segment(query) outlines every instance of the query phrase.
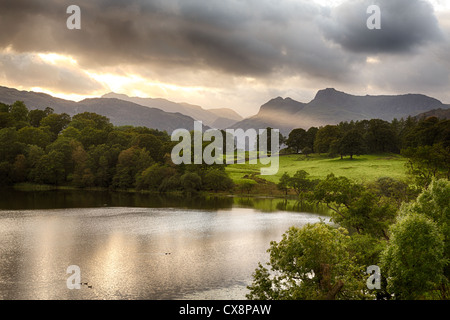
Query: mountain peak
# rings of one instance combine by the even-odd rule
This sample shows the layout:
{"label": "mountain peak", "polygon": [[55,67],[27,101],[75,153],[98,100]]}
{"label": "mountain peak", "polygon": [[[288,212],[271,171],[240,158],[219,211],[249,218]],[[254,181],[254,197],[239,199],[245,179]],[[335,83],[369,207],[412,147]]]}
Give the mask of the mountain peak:
{"label": "mountain peak", "polygon": [[319,90],[316,95],[314,99],[311,103],[313,104],[317,103],[324,104],[340,104],[344,103],[349,100],[352,96],[344,92],[339,91],[333,88],[326,88],[328,89]]}
{"label": "mountain peak", "polygon": [[315,99],[327,98],[339,95],[347,95],[346,93],[339,91],[334,88],[325,88],[327,89],[319,90],[317,93],[315,97]]}
{"label": "mountain peak", "polygon": [[294,113],[299,111],[303,109],[305,105],[305,104],[292,99],[288,97],[288,98],[277,97],[277,98],[272,99],[260,107],[260,114],[263,113],[263,114],[276,112],[274,113],[283,112]]}
{"label": "mountain peak", "polygon": [[101,98],[114,98],[123,97],[127,97],[127,96],[123,94],[119,94],[114,92],[110,92],[106,94],[105,93],[102,97],[101,95]]}

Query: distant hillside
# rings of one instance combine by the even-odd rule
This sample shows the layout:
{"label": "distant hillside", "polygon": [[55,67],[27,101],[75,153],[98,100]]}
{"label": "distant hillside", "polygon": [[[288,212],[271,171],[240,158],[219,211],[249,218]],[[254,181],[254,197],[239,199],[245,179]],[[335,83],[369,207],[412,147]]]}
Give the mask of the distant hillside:
{"label": "distant hillside", "polygon": [[436,109],[425,112],[420,114],[415,117],[419,119],[431,117],[436,117],[440,119],[450,119],[450,107],[449,109],[445,109],[439,108],[441,109]]}
{"label": "distant hillside", "polygon": [[230,126],[239,121],[243,120],[243,118],[233,110],[224,108],[220,109],[211,109],[207,110],[199,106],[186,103],[176,103],[165,99],[157,98],[150,98],[130,97],[123,94],[109,93],[101,97],[103,98],[114,98],[132,102],[143,106],[160,109],[167,112],[177,113],[177,112],[191,117],[196,120],[203,121],[204,124],[208,126],[220,129]]}
{"label": "distant hillside", "polygon": [[156,129],[163,131],[166,130],[170,135],[175,129],[184,128],[190,130],[194,130],[194,119],[179,113],[169,113],[156,108],[151,108],[143,106],[130,102],[118,99],[104,98],[96,98],[94,99],[87,99],[79,102],[77,109],[77,113],[84,112],[93,112],[107,116],[113,124],[120,126],[124,125],[143,126]]}
{"label": "distant hillside", "polygon": [[23,101],[29,109],[44,109],[47,107],[53,108],[57,113],[68,113],[69,115],[73,115],[77,106],[76,102],[68,100],[60,99],[44,93],[40,93],[29,91],[20,91],[16,89],[4,87],[0,86],[0,101],[7,104],[11,104],[17,101]]}
{"label": "distant hillside", "polygon": [[395,118],[404,118],[434,109],[448,109],[450,106],[442,104],[439,100],[423,95],[417,94],[413,94],[390,96],[358,96],[352,95],[330,88],[328,89],[320,90],[312,101],[308,103],[302,103],[289,98],[284,99],[280,97],[276,98],[261,106],[259,113],[255,116],[244,120],[232,126],[232,128],[242,128],[242,129],[271,127],[280,129],[282,133],[286,134],[295,128],[303,128],[307,129],[312,126],[321,126],[329,124],[336,124],[342,121],[360,120],[376,118],[391,121]]}
{"label": "distant hillside", "polygon": [[176,129],[180,128],[193,129],[194,119],[185,115],[178,113],[169,113],[156,108],[150,108],[130,102],[118,99],[99,98],[93,99],[88,99],[78,102],[70,101],[53,97],[47,94],[24,91],[20,91],[12,88],[0,87],[0,102],[11,104],[17,101],[23,101],[29,109],[44,109],[49,106],[54,109],[56,113],[66,113],[72,116],[78,113],[85,112],[94,112],[108,117],[114,125],[121,125],[144,126],[168,132],[170,134]]}

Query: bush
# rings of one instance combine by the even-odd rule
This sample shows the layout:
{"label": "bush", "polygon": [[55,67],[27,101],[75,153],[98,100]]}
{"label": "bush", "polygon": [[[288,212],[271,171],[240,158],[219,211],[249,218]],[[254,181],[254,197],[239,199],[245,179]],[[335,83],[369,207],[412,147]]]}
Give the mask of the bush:
{"label": "bush", "polygon": [[214,169],[213,170],[209,170],[205,175],[203,179],[203,188],[206,190],[211,190],[216,192],[219,191],[227,191],[233,189],[234,185],[234,184],[231,178],[229,178],[225,171]]}
{"label": "bush", "polygon": [[180,183],[182,187],[184,192],[189,194],[194,193],[196,193],[201,190],[202,184],[201,177],[196,173],[191,172],[187,172],[181,176]]}

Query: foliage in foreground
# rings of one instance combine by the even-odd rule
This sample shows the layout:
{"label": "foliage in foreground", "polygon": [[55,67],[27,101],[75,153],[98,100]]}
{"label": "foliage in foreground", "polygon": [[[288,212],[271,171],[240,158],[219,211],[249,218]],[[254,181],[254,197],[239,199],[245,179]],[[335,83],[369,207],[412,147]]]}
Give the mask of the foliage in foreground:
{"label": "foliage in foreground", "polygon": [[[396,217],[389,227],[387,239],[368,230],[363,229],[351,235],[346,228],[337,228],[325,223],[309,224],[301,228],[292,227],[283,236],[280,242],[271,242],[269,250],[270,258],[267,268],[260,263],[253,276],[253,283],[247,288],[251,291],[246,298],[267,300],[290,299],[372,299],[376,297],[382,299],[449,299],[450,259],[450,182],[445,179],[431,182],[429,187],[420,194],[415,201],[404,203],[398,211]],[[381,290],[369,291],[366,286],[367,275],[364,270],[371,265],[381,266],[382,284]],[[333,201],[339,201],[345,208],[349,198],[332,190],[328,193],[336,197]]]}
{"label": "foliage in foreground", "polygon": [[273,241],[269,250],[271,271],[260,264],[254,275],[254,283],[249,287],[250,293],[247,297],[251,299],[271,300],[276,299],[286,300],[347,299],[360,299],[371,296],[364,287],[363,274],[363,267],[359,265],[349,249],[351,240],[346,230],[342,228],[335,228],[323,223],[309,224],[300,229],[295,227],[290,228],[279,243]]}

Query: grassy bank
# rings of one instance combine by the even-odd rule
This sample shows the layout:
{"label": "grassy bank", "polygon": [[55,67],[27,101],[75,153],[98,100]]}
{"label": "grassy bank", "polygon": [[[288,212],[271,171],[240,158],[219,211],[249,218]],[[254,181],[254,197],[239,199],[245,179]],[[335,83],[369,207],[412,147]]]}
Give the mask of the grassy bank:
{"label": "grassy bank", "polygon": [[255,175],[270,182],[277,183],[285,171],[291,176],[299,170],[304,170],[310,174],[310,178],[315,179],[324,179],[328,174],[333,173],[337,176],[345,176],[357,182],[364,183],[374,181],[381,177],[391,177],[398,180],[407,180],[408,177],[405,165],[406,159],[400,155],[392,154],[382,154],[380,155],[366,155],[354,157],[354,159],[345,158],[341,160],[340,157],[336,158],[330,158],[324,155],[311,155],[307,157],[303,155],[288,155],[280,157],[280,167],[278,173],[273,176],[259,176],[261,165],[237,164],[228,166],[226,170],[236,184],[241,184],[250,180],[249,177]]}

